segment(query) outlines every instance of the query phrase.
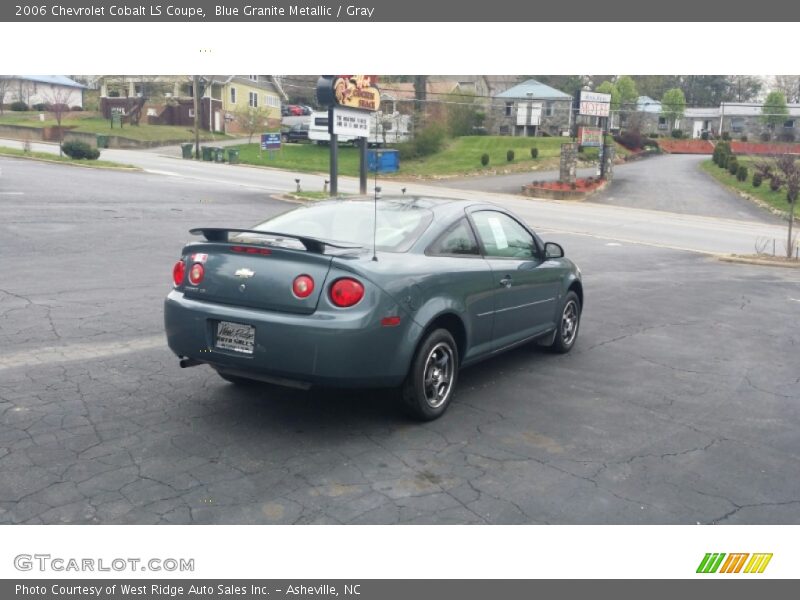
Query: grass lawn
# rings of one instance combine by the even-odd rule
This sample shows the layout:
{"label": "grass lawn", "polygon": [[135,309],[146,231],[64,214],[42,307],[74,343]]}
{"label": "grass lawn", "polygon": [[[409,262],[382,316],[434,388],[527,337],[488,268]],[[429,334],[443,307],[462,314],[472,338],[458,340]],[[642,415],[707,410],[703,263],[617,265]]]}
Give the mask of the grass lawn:
{"label": "grass lawn", "polygon": [[770,189],[768,180],[764,180],[758,188],[752,187],[753,159],[748,157],[738,156],[738,164],[748,168],[748,179],[743,182],[738,181],[735,176],[730,174],[728,170],[720,168],[709,159],[701,163],[701,168],[723,184],[735,190],[744,192],[762,201],[772,207],[785,212],[789,210],[790,206],[786,199],[786,192],[785,187],[776,192]]}
{"label": "grass lawn", "polygon": [[61,156],[45,152],[25,152],[21,149],[5,147],[0,146],[0,156],[6,156],[61,163],[93,168],[122,168],[140,170],[136,167],[111,161],[97,160],[73,159],[66,156]]}
{"label": "grass lawn", "polygon": [[[165,142],[180,141],[193,141],[193,130],[183,126],[155,125],[142,124],[137,126],[125,125],[121,128],[111,128],[109,121],[101,117],[95,116],[91,113],[71,113],[62,120],[62,127],[74,127],[73,131],[87,133],[115,135],[139,141],[161,141]],[[0,124],[25,126],[34,128],[55,127],[57,123],[50,113],[44,113],[47,118],[43,121],[39,121],[38,112],[16,112],[6,111],[0,118]],[[228,136],[201,131],[201,139],[205,141],[226,139]]]}
{"label": "grass lawn", "polygon": [[[569,138],[529,138],[502,136],[469,136],[453,139],[439,152],[423,159],[401,160],[399,176],[416,177],[453,176],[500,170],[529,170],[535,167],[543,169],[557,168],[561,144],[569,142]],[[274,159],[270,160],[264,151],[259,158],[259,144],[239,145],[241,163],[282,168],[303,172],[327,172],[329,168],[329,147],[310,144],[283,144],[282,150],[275,153]],[[359,159],[357,148],[345,146],[339,148],[339,171],[341,175],[358,176]],[[490,161],[487,167],[483,167],[480,160],[483,153],[489,154]],[[586,149],[586,157],[597,158],[597,149]],[[514,162],[506,161],[507,150],[515,150]],[[530,153],[532,147],[539,148],[538,159],[532,159]]]}
{"label": "grass lawn", "polygon": [[[326,192],[316,191],[304,191],[298,192],[294,191],[289,193],[289,196],[309,200],[328,200],[331,198],[330,194]],[[339,193],[337,198],[342,198],[351,197],[353,194],[345,194]]]}

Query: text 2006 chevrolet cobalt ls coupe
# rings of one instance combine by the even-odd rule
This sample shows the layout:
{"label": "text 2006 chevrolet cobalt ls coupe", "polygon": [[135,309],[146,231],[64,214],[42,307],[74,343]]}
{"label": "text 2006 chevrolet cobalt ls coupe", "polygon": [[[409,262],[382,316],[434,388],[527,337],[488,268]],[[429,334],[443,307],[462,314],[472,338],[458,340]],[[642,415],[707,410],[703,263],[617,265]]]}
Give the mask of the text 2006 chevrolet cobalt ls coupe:
{"label": "text 2006 chevrolet cobalt ls coupe", "polygon": [[404,403],[418,419],[439,418],[452,399],[459,369],[522,343],[536,341],[564,354],[574,346],[578,333],[584,295],[580,271],[555,243],[545,243],[512,213],[491,204],[407,197],[378,200],[340,200],[302,206],[247,229],[200,228],[190,231],[206,239],[186,245],[173,270],[174,288],[165,300],[165,321],[168,343],[184,367],[207,363],[225,379],[235,383],[257,380],[304,387],[311,386],[399,386]]}

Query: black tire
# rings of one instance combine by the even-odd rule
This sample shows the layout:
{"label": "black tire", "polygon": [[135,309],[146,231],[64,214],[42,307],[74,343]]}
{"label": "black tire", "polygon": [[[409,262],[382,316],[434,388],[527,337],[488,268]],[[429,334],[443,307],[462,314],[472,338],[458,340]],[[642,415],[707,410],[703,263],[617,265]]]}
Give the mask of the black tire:
{"label": "black tire", "polygon": [[251,386],[257,383],[255,380],[228,374],[224,373],[218,371],[217,374],[223,379],[228,382],[238,386]]}
{"label": "black tire", "polygon": [[445,329],[436,329],[429,333],[419,346],[412,361],[409,373],[401,389],[401,396],[406,409],[416,420],[429,421],[439,418],[447,409],[452,399],[457,382],[459,359],[457,346],[450,332]]}
{"label": "black tire", "polygon": [[581,304],[578,295],[573,291],[569,291],[565,297],[559,314],[558,325],[554,341],[550,348],[553,352],[560,353],[566,353],[570,351],[574,345],[577,339],[579,330],[581,314]]}

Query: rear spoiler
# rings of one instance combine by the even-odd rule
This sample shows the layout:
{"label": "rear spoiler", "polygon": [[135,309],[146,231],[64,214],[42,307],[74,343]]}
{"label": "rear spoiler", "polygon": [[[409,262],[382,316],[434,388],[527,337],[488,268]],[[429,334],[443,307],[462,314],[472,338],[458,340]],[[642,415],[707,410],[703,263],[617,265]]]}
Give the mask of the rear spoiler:
{"label": "rear spoiler", "polygon": [[232,233],[237,234],[242,233],[253,234],[277,238],[287,238],[299,241],[305,247],[306,251],[319,254],[324,254],[327,247],[343,250],[354,250],[363,248],[359,245],[351,245],[334,243],[316,238],[276,232],[246,229],[228,228],[194,228],[188,232],[193,235],[203,235],[207,241],[214,242],[230,242],[229,235]]}

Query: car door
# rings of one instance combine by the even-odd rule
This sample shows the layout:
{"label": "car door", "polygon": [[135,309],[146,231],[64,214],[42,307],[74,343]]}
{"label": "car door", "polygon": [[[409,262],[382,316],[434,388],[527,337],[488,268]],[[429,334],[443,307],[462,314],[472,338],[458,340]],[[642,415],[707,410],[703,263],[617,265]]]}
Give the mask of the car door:
{"label": "car door", "polygon": [[426,254],[435,264],[431,270],[436,275],[433,279],[438,290],[431,290],[431,295],[449,296],[459,305],[463,307],[463,317],[467,322],[468,342],[462,364],[492,351],[493,347],[492,333],[494,314],[494,280],[491,269],[481,254],[480,247],[472,227],[465,216],[454,223],[435,240],[426,250]]}
{"label": "car door", "polygon": [[477,232],[482,251],[491,269],[495,288],[493,308],[494,314],[492,335],[494,348],[498,349],[552,330],[555,325],[555,310],[559,287],[559,269],[550,268],[536,239],[527,228],[510,215],[500,211],[482,209],[473,211],[470,216]]}

